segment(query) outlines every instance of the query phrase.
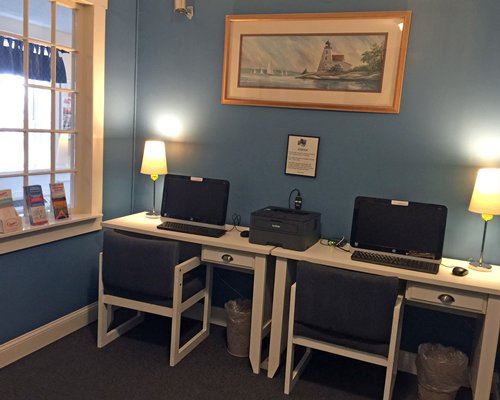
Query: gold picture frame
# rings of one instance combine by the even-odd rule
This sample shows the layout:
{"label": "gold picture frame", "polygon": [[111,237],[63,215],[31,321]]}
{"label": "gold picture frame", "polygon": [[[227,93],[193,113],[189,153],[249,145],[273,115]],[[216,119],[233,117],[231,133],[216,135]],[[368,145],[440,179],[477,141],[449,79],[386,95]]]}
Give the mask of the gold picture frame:
{"label": "gold picture frame", "polygon": [[399,113],[405,63],[410,29],[411,11],[392,11],[388,12],[372,12],[293,14],[226,15],[223,75],[222,84],[222,104],[245,105],[386,113]]}

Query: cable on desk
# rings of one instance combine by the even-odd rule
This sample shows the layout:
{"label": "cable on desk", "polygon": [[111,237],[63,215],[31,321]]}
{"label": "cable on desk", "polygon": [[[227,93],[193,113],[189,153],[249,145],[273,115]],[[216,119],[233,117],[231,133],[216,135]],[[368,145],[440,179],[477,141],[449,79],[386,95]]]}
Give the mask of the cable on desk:
{"label": "cable on desk", "polygon": [[343,248],[347,243],[347,242],[343,236],[342,238],[338,239],[320,239],[320,244],[324,245],[325,246],[330,246],[338,249],[345,252],[349,252],[350,251]]}
{"label": "cable on desk", "polygon": [[232,224],[233,226],[226,232],[229,232],[235,229],[239,232],[242,232],[242,230],[238,229],[238,227],[241,223],[241,215],[237,214],[238,213],[233,213],[232,216]]}

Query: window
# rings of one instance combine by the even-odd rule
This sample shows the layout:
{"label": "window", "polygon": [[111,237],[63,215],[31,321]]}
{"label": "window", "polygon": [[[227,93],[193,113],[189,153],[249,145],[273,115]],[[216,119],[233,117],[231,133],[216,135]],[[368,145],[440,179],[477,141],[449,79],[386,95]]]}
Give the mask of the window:
{"label": "window", "polygon": [[[0,85],[7,90],[0,91],[0,126],[3,132],[0,136],[0,148],[6,149],[0,160],[0,187],[12,188],[16,209],[22,214],[23,185],[41,184],[45,195],[49,194],[49,182],[64,181],[70,208],[73,204],[75,161],[74,152],[77,133],[73,124],[75,100],[79,97],[75,89],[74,69],[75,55],[73,28],[75,10],[44,0],[28,0],[28,33],[17,36],[15,27],[9,36],[0,34]],[[9,2],[11,13],[15,14],[13,7],[23,5],[23,1]],[[3,13],[8,18],[8,8]],[[23,49],[28,49],[26,56]]]}
{"label": "window", "polygon": [[[99,229],[102,206],[102,144],[104,72],[104,33],[106,0],[0,0],[0,110],[0,189],[11,189],[15,206],[19,213],[23,213],[23,185],[41,184],[46,200],[50,199],[49,182],[64,182],[71,219],[63,222],[50,221],[49,225],[35,229],[26,226],[22,233],[10,234],[0,234],[0,254],[9,251]],[[46,209],[50,212],[50,201]]]}

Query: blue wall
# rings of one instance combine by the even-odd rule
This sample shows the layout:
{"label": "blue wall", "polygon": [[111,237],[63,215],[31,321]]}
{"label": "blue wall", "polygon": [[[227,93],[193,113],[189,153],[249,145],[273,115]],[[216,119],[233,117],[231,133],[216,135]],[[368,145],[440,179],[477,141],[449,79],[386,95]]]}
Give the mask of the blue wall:
{"label": "blue wall", "polygon": [[130,214],[133,200],[132,191],[134,180],[135,91],[136,57],[136,0],[125,0],[123,1],[109,1],[106,25],[105,109],[104,144],[103,208],[104,220]]}
{"label": "blue wall", "polygon": [[[324,237],[349,236],[354,197],[358,194],[445,204],[449,209],[444,256],[459,258],[478,257],[483,224],[480,216],[467,211],[476,171],[479,167],[500,165],[500,54],[493,38],[500,34],[496,17],[500,12],[500,3],[495,0],[476,2],[461,0],[372,1],[368,2],[279,0],[268,2],[231,1],[227,0],[194,1],[195,15],[192,21],[172,12],[170,1],[149,0],[139,2],[136,162],[135,168],[134,211],[149,209],[151,202],[151,181],[138,173],[144,138],[162,137],[156,126],[157,119],[166,113],[179,116],[185,127],[182,137],[175,140],[167,139],[167,153],[170,172],[224,178],[232,182],[228,217],[237,212],[248,225],[250,212],[269,204],[287,206],[289,192],[297,186],[302,192],[305,208],[321,212]],[[407,10],[413,11],[400,114],[381,114],[224,105],[220,104],[224,37],[224,19],[227,14]],[[283,175],[287,134],[315,135],[321,138],[316,179]],[[500,264],[500,221],[494,220],[488,228],[486,259]]]}
{"label": "blue wall", "polygon": [[0,344],[39,327],[96,301],[98,268],[98,256],[101,246],[101,241],[99,233],[92,233],[45,245],[6,254],[0,256],[0,313],[3,317],[0,332]]}

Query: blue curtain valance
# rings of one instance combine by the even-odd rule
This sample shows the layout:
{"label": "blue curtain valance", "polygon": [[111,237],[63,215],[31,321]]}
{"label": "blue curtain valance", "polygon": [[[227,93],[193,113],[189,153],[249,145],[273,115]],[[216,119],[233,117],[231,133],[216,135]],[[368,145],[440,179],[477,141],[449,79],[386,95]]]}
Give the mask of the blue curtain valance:
{"label": "blue curtain valance", "polygon": [[[22,40],[5,37],[0,35],[0,73],[4,73],[23,76],[23,60],[24,44]],[[51,48],[45,46],[29,43],[29,78],[35,80],[46,81],[50,82],[51,78]],[[67,83],[67,77],[64,62],[61,56],[62,50],[57,50],[56,67],[56,83]]]}

